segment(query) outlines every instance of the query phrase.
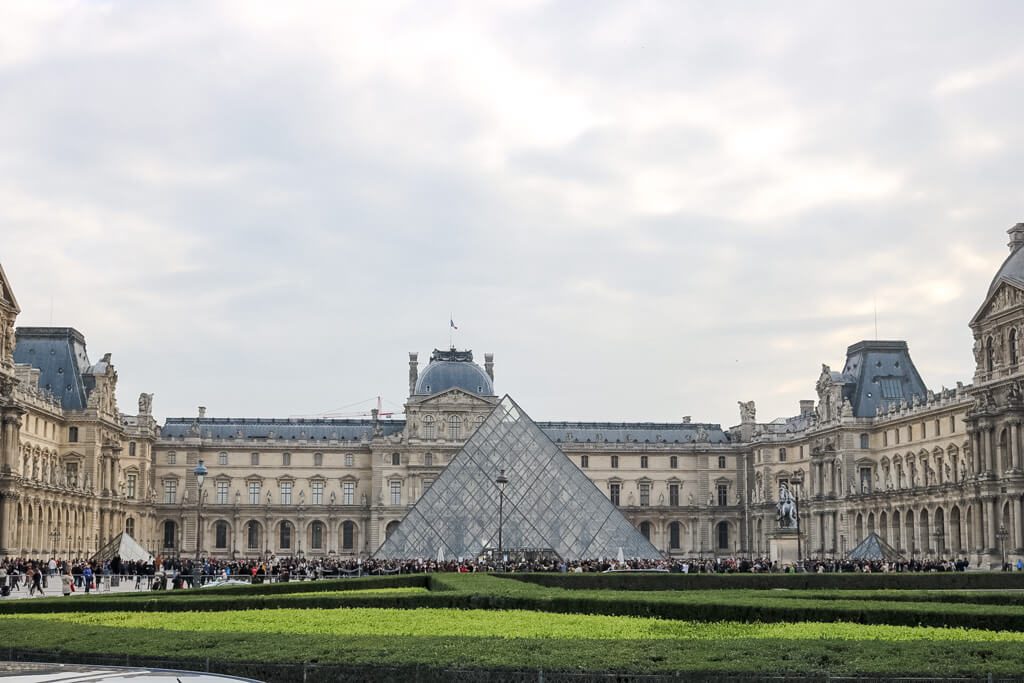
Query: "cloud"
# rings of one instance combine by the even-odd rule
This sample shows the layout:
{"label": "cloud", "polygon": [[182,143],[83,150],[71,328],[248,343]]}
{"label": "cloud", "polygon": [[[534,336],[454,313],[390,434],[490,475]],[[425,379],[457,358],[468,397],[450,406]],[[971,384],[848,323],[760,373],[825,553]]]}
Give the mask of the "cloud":
{"label": "cloud", "polygon": [[1021,136],[1015,114],[1024,104],[1014,2],[976,10],[928,3],[835,5],[790,3],[768,9],[719,5],[584,3],[276,3],[226,1],[164,5],[118,2],[14,3],[0,23],[0,216],[4,264],[30,324],[54,322],[82,328],[95,352],[114,350],[125,395],[152,390],[161,415],[189,414],[201,402],[215,414],[284,415],[316,413],[378,394],[403,402],[406,351],[447,345],[450,312],[460,323],[455,343],[496,353],[498,390],[512,392],[537,418],[735,420],[735,400],[756,398],[762,417],[791,414],[812,389],[821,361],[839,365],[847,345],[873,335],[876,302],[881,336],[907,338],[926,382],[949,385],[971,375],[968,321],[1005,253],[1001,231],[1017,221]]}

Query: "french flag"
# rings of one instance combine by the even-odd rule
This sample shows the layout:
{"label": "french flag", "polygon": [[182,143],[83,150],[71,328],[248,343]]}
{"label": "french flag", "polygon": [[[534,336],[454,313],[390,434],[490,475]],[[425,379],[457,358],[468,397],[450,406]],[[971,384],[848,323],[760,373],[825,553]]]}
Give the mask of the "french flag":
{"label": "french flag", "polygon": [[458,328],[456,324],[454,322],[452,318],[450,318],[450,327],[453,329],[457,330]]}

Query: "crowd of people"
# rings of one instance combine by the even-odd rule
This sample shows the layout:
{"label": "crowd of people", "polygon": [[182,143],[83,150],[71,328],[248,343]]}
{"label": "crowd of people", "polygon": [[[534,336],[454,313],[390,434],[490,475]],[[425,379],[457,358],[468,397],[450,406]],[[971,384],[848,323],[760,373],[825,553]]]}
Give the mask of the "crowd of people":
{"label": "crowd of people", "polygon": [[[781,565],[766,558],[742,558],[627,560],[604,559],[567,561],[554,557],[515,559],[502,563],[492,558],[463,558],[440,561],[429,559],[396,560],[274,557],[266,559],[226,561],[213,559],[155,558],[144,561],[122,561],[118,556],[109,561],[11,558],[0,561],[0,590],[4,596],[13,591],[27,591],[30,596],[102,589],[125,582],[139,590],[192,588],[210,583],[237,580],[254,583],[363,576],[447,572],[537,572],[590,573],[619,571],[712,574],[791,572],[835,573],[872,572],[941,572],[966,571],[970,565],[966,559],[917,559],[894,561],[855,561],[846,559],[808,560],[795,564]],[[1019,561],[1016,566],[1006,565],[1004,571],[1024,570]]]}

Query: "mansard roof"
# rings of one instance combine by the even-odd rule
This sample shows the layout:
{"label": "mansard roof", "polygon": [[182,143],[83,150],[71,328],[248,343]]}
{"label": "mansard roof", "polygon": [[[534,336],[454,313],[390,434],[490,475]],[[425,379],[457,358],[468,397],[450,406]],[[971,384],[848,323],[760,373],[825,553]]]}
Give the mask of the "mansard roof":
{"label": "mansard roof", "polygon": [[536,424],[552,439],[558,442],[594,442],[677,443],[681,444],[699,442],[720,444],[729,442],[729,436],[718,424],[706,423],[643,423],[581,422],[537,422]]}
{"label": "mansard roof", "polygon": [[873,340],[860,342],[849,347],[847,351],[847,358],[842,375],[844,386],[844,398],[850,401],[855,417],[875,417],[879,408],[886,410],[890,404],[910,400],[915,395],[924,400],[927,394],[927,389],[910,356],[906,341],[885,341]]}
{"label": "mansard roof", "polygon": [[[316,440],[359,441],[372,438],[374,430],[373,420],[335,419],[275,419],[253,418],[167,418],[161,430],[161,438],[169,439],[176,438],[199,437],[217,439],[261,439],[269,441]],[[400,433],[405,425],[405,420],[380,420],[378,424],[384,436]]]}
{"label": "mansard roof", "polygon": [[19,327],[16,331],[15,363],[32,366],[40,371],[39,388],[50,392],[59,400],[65,410],[82,410],[87,406],[88,393],[85,375],[89,370],[90,364],[87,354],[84,336],[74,328],[64,327]]}

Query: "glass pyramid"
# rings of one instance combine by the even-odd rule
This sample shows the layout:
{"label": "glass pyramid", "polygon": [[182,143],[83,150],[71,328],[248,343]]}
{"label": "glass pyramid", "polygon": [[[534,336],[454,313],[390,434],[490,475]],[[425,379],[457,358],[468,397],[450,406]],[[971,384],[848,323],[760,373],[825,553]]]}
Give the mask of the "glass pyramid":
{"label": "glass pyramid", "polygon": [[504,498],[503,548],[511,553],[520,550],[552,550],[565,560],[615,558],[621,550],[626,558],[661,559],[661,553],[632,526],[604,494],[518,406],[507,394],[432,484],[374,556],[389,559],[478,557],[487,549],[497,550],[499,503],[499,488],[495,481],[503,469],[508,480]]}

